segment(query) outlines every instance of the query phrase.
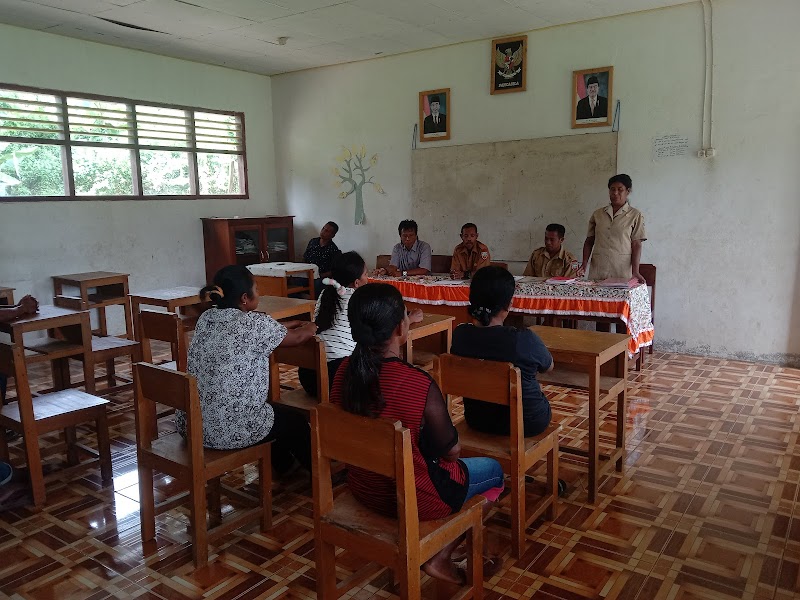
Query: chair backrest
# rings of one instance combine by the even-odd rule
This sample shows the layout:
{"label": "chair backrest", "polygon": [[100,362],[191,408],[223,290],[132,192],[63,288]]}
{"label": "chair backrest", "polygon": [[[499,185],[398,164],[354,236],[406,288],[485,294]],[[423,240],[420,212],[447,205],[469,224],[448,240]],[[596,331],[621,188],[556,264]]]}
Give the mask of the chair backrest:
{"label": "chair backrest", "polygon": [[431,374],[443,394],[450,396],[460,396],[510,407],[510,429],[512,442],[511,446],[512,454],[522,452],[524,448],[524,430],[522,406],[522,391],[520,370],[511,363],[462,357],[446,353],[435,357]]}
{"label": "chair backrest", "polygon": [[322,404],[311,411],[312,447],[312,463],[315,522],[325,516],[334,507],[330,463],[334,460],[394,479],[397,487],[397,497],[399,536],[400,544],[407,543],[412,547],[419,542],[417,502],[410,431],[398,421],[393,422],[385,419],[378,419],[352,414],[333,404]]}
{"label": "chair backrest", "polygon": [[388,267],[391,257],[391,256],[387,254],[377,255],[376,260],[376,269],[380,268],[384,268]]}
{"label": "chair backrest", "polygon": [[432,257],[431,273],[449,273],[451,269],[452,259],[452,255],[443,255],[433,254]]}
{"label": "chair backrest", "polygon": [[161,312],[142,310],[139,316],[140,337],[143,362],[153,363],[150,340],[157,340],[170,343],[172,351],[172,359],[176,361],[178,371],[187,372],[188,352],[185,333],[181,318],[177,314],[169,312]]}
{"label": "chair backrest", "polygon": [[280,397],[280,378],[279,365],[283,364],[315,370],[317,378],[317,395],[320,402],[328,403],[329,399],[329,378],[327,364],[327,359],[324,342],[319,337],[315,336],[304,343],[297,346],[276,348],[269,357],[270,369],[270,387],[269,391],[270,399],[276,399]]}
{"label": "chair backrest", "polygon": [[150,448],[152,442],[157,436],[156,404],[162,404],[186,412],[187,438],[190,442],[193,459],[198,446],[201,458],[203,436],[202,417],[196,381],[192,375],[143,362],[133,364],[134,394],[134,403],[137,437],[137,444],[144,449]]}
{"label": "chair backrest", "polygon": [[496,266],[501,267],[504,269],[508,270],[508,263],[506,262],[497,261],[493,261],[489,264],[492,266]]}
{"label": "chair backrest", "polygon": [[656,266],[652,264],[640,264],[639,269],[640,274],[644,277],[646,284],[650,289],[650,299],[652,320],[654,321],[654,308],[655,300],[656,278]]}

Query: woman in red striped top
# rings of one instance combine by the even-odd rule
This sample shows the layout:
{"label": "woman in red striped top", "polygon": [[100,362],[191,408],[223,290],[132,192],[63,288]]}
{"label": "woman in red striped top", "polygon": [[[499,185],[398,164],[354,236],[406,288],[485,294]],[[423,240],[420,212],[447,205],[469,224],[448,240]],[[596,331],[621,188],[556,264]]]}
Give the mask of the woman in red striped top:
{"label": "woman in red striped top", "polygon": [[[453,425],[444,399],[437,385],[427,373],[400,359],[400,350],[408,335],[409,319],[402,297],[397,289],[387,284],[368,284],[357,289],[349,301],[349,317],[353,338],[357,344],[352,356],[345,359],[337,372],[331,394],[331,401],[342,405],[345,410],[361,415],[400,421],[411,433],[418,511],[421,520],[440,519],[458,511],[469,497],[503,485],[503,470],[497,461],[487,458],[459,459],[460,448],[457,431]],[[354,496],[367,507],[387,516],[397,516],[396,485],[393,480],[352,466],[348,473],[348,484]],[[464,583],[463,574],[456,570],[450,559],[457,545],[457,540],[424,564],[423,569],[428,575],[456,583]]]}

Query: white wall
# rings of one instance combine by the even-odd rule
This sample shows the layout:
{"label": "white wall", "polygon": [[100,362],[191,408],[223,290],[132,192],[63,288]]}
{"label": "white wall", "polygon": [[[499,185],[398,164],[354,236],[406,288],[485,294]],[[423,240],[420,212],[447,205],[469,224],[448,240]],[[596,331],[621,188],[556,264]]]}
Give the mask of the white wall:
{"label": "white wall", "polygon": [[[586,133],[569,129],[571,70],[612,64],[615,68],[614,92],[622,102],[618,168],[634,177],[632,203],[645,213],[649,237],[642,258],[659,266],[656,335],[659,349],[800,364],[800,168],[800,126],[796,109],[800,92],[800,39],[795,32],[800,21],[800,4],[794,0],[714,0],[715,71],[714,142],[718,157],[706,161],[692,157],[651,160],[651,138],[667,133],[687,135],[692,152],[701,146],[704,67],[703,15],[700,3],[537,31],[529,33],[528,92],[498,96],[489,96],[488,40],[370,61],[272,77],[279,201],[286,212],[298,215],[298,232],[310,234],[329,218],[343,225],[336,242],[345,249],[356,249],[369,258],[387,251],[396,240],[396,222],[411,215],[411,141],[419,90],[451,87],[453,138],[444,145]],[[388,195],[365,194],[367,226],[353,226],[353,198],[339,199],[330,171],[341,144],[357,144],[381,156],[374,173]],[[480,215],[453,215],[453,246],[463,220],[480,221]],[[583,239],[568,239],[568,248],[579,252]],[[597,189],[597,206],[608,202],[605,189]],[[448,253],[452,248],[433,248],[436,253]],[[424,239],[427,225],[423,221],[419,235]]]}
{"label": "white wall", "polygon": [[0,203],[0,285],[18,287],[16,294],[34,293],[43,303],[52,303],[52,275],[95,270],[105,270],[129,273],[131,290],[143,290],[180,284],[197,285],[205,283],[201,216],[252,216],[276,213],[276,194],[270,81],[267,77],[22,29],[0,25],[0,82],[126,97],[138,100],[171,103],[244,112],[246,121],[250,200],[230,200],[86,201]]}

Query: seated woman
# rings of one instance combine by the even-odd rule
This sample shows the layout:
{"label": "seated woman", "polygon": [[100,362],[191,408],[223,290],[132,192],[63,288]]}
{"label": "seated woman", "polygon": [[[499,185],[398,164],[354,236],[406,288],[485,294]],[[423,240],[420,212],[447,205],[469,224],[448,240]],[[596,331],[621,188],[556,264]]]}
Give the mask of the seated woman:
{"label": "seated woman", "polygon": [[[343,359],[351,355],[356,345],[353,339],[348,314],[348,305],[353,292],[358,288],[368,283],[368,277],[365,261],[357,252],[352,251],[339,255],[333,259],[330,278],[322,279],[325,286],[317,302],[315,312],[315,321],[318,327],[317,336],[324,342],[326,353],[329,376],[329,383],[331,388],[338,368]],[[317,396],[317,383],[315,370],[300,368],[297,373],[303,389],[312,396]],[[417,309],[410,313],[410,323],[422,321],[422,311]]]}
{"label": "seated woman", "polygon": [[[427,373],[400,359],[401,346],[406,342],[409,328],[409,318],[400,291],[387,284],[368,284],[356,290],[352,295],[349,306],[349,318],[356,346],[351,356],[344,360],[336,375],[331,400],[350,412],[371,417],[398,420],[410,430],[416,485],[418,511],[420,520],[440,519],[458,511],[466,500],[477,494],[503,486],[503,471],[498,462],[489,458],[459,459],[460,448],[457,431],[453,425],[444,399],[438,387]],[[387,516],[397,516],[395,481],[352,466],[348,471],[348,484],[354,496],[365,506]],[[460,584],[464,582],[463,574],[454,567],[450,557],[457,546],[458,540],[449,545],[423,565],[423,570],[431,576]],[[488,578],[493,562],[484,572]]]}
{"label": "seated woman", "polygon": [[[305,469],[311,469],[309,425],[301,415],[274,407],[268,401],[269,379],[269,355],[278,346],[300,345],[316,333],[315,323],[298,321],[281,324],[265,314],[255,312],[259,299],[252,275],[243,265],[229,265],[218,271],[211,286],[204,287],[200,292],[201,299],[212,301],[213,307],[202,314],[198,320],[188,353],[188,372],[196,377],[202,413],[204,446],[213,449],[237,449],[272,440],[272,466],[280,474],[289,472],[296,458]],[[179,433],[186,435],[186,414],[176,410],[175,422]]]}
{"label": "seated woman", "polygon": [[[514,278],[505,268],[490,265],[476,272],[470,284],[470,312],[477,324],[460,324],[453,332],[451,353],[459,356],[514,363],[521,373],[524,433],[526,437],[539,435],[548,427],[551,419],[551,407],[536,378],[537,373],[553,370],[553,358],[539,337],[530,330],[504,326],[503,322],[508,315],[515,288]],[[465,419],[470,428],[486,433],[508,435],[510,431],[510,411],[508,407],[472,399],[464,398],[464,411]]]}

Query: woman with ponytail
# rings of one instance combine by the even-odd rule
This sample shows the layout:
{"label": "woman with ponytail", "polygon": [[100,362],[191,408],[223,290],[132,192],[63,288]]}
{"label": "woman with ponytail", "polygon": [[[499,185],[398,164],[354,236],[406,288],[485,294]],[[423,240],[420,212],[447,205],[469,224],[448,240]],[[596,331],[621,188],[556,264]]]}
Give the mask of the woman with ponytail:
{"label": "woman with ponytail", "polygon": [[[410,430],[419,516],[421,520],[439,519],[459,511],[466,500],[477,494],[492,491],[498,494],[503,484],[503,471],[498,462],[489,458],[459,458],[460,448],[457,431],[453,425],[444,399],[438,387],[428,374],[401,359],[401,348],[407,339],[410,320],[400,292],[389,284],[369,284],[356,289],[349,302],[349,319],[356,346],[350,357],[344,359],[335,377],[331,400],[350,412],[368,417],[398,420]],[[367,507],[383,515],[397,517],[395,481],[352,466],[348,471],[348,484],[354,496]],[[460,584],[464,583],[464,574],[454,567],[451,556],[457,545],[458,541],[449,545],[423,565],[423,570],[433,577]],[[485,576],[491,576],[491,570],[501,565],[492,561],[485,567]]]}
{"label": "woman with ponytail", "polygon": [[[461,324],[454,330],[451,353],[460,356],[513,363],[521,372],[524,433],[526,437],[541,434],[551,421],[551,408],[536,378],[537,373],[553,370],[553,358],[539,337],[529,329],[518,329],[502,325],[508,315],[515,288],[514,278],[505,268],[490,265],[476,272],[470,283],[470,313],[476,324]],[[464,409],[465,419],[470,428],[486,433],[508,435],[510,428],[510,412],[508,407],[472,399],[464,398]]]}
{"label": "woman with ponytail", "polygon": [[[272,463],[278,474],[288,472],[296,459],[310,471],[310,430],[303,417],[288,410],[279,410],[268,403],[269,377],[269,356],[276,347],[302,344],[316,333],[315,323],[295,321],[282,324],[263,313],[255,312],[259,299],[252,275],[243,265],[228,265],[216,273],[212,284],[200,290],[200,297],[214,306],[202,314],[198,320],[188,353],[188,372],[196,377],[202,413],[204,447],[223,450],[243,448],[265,441],[273,441]],[[176,411],[176,425],[179,432],[186,436],[185,412]]]}

